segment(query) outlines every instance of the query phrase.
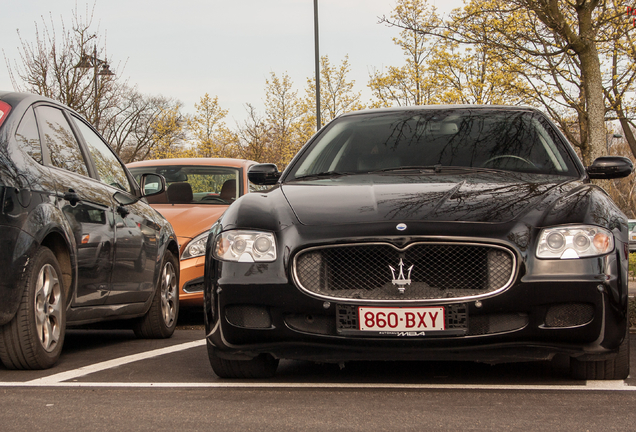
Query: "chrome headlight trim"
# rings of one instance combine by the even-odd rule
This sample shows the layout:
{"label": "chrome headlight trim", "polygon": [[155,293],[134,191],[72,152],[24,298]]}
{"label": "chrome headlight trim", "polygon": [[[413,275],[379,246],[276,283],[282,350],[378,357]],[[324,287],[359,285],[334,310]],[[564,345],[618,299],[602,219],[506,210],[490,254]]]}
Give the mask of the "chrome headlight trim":
{"label": "chrome headlight trim", "polygon": [[276,240],[274,234],[270,232],[251,230],[229,230],[219,234],[215,237],[212,250],[215,258],[220,260],[238,262],[274,262],[277,258]]}
{"label": "chrome headlight trim", "polygon": [[193,238],[187,245],[184,249],[181,255],[181,260],[189,259],[205,255],[206,246],[209,230]]}
{"label": "chrome headlight trim", "polygon": [[575,259],[601,256],[610,253],[614,250],[614,237],[610,231],[602,227],[591,225],[566,225],[540,229],[536,250],[536,257],[543,259]]}

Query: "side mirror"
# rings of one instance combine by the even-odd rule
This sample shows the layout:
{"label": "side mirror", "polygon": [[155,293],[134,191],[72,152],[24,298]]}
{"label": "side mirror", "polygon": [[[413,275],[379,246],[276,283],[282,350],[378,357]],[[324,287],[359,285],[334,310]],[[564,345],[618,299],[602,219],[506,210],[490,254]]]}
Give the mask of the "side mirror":
{"label": "side mirror", "polygon": [[249,181],[257,185],[273,185],[277,183],[281,175],[281,174],[275,164],[256,164],[249,168],[248,173],[248,177]]}
{"label": "side mirror", "polygon": [[613,156],[603,156],[596,159],[590,167],[589,165],[586,169],[590,179],[610,179],[626,177],[634,171],[634,166],[631,160],[625,157]]}
{"label": "side mirror", "polygon": [[134,197],[121,192],[115,192],[113,197],[117,203],[123,206],[134,204],[142,198],[148,196],[156,195],[165,191],[166,189],[166,184],[165,179],[162,175],[147,173],[140,176],[140,184],[142,193],[140,197]]}
{"label": "side mirror", "polygon": [[142,193],[142,197],[153,196],[161,193],[166,190],[166,183],[165,178],[161,175],[149,173],[141,174],[140,181],[140,185]]}

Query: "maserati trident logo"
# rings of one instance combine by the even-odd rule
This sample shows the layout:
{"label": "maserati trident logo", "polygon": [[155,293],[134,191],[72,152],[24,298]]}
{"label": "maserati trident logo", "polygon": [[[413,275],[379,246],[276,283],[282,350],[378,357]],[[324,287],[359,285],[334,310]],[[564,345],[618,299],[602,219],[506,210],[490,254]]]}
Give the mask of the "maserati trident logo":
{"label": "maserati trident logo", "polygon": [[400,258],[399,266],[399,271],[396,279],[396,270],[393,266],[389,265],[393,276],[392,283],[397,286],[400,293],[404,294],[405,290],[405,286],[411,284],[411,280],[410,278],[412,270],[414,266],[412,265],[407,269],[408,273],[408,277],[405,277],[404,272],[404,264],[402,258]]}

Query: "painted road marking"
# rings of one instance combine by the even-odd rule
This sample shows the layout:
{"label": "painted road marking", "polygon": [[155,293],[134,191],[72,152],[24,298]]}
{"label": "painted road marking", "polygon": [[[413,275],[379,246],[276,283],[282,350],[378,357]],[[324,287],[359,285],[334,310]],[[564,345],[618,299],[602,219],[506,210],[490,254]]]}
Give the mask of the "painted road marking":
{"label": "painted road marking", "polygon": [[256,382],[221,382],[199,383],[174,383],[162,382],[158,383],[90,382],[55,382],[48,384],[38,383],[34,381],[25,382],[0,382],[0,387],[67,387],[134,388],[229,388],[233,389],[240,388],[263,389],[362,389],[403,390],[407,389],[430,390],[503,390],[526,391],[636,391],[636,387],[626,385],[623,381],[589,381],[585,384],[575,385],[501,385],[479,384],[408,384],[386,383],[312,383],[277,382],[270,383]]}
{"label": "painted road marking", "polygon": [[155,357],[180,351],[200,346],[205,345],[205,339],[195,341],[181,344],[127,356],[107,361],[52,375],[25,382],[24,385],[42,385],[46,386],[58,384],[63,382],[97,372],[113,368],[127,364]]}
{"label": "painted road marking", "polygon": [[284,388],[297,389],[392,389],[396,390],[411,389],[468,390],[503,390],[526,391],[636,391],[636,386],[629,386],[623,380],[589,381],[574,385],[513,385],[473,384],[409,384],[387,383],[317,383],[228,381],[197,383],[161,382],[155,383],[141,382],[137,383],[123,382],[84,382],[68,381],[94,373],[121,366],[127,364],[205,345],[205,339],[199,340],[127,356],[24,382],[0,382],[0,387],[73,387],[128,388],[239,388],[272,389]]}

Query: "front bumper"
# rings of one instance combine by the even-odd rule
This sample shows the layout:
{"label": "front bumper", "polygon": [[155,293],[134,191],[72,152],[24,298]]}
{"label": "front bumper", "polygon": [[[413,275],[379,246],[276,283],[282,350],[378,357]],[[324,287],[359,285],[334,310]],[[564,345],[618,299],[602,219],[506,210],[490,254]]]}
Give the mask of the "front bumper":
{"label": "front bumper", "polygon": [[608,276],[618,274],[616,258],[611,255],[600,259],[571,261],[560,266],[561,271],[548,271],[553,264],[547,261],[536,263],[534,269],[540,276],[526,274],[505,291],[488,298],[457,303],[440,299],[438,305],[465,307],[467,315],[466,331],[461,334],[435,333],[382,336],[358,334],[344,334],[338,331],[337,316],[339,303],[313,297],[303,292],[263,264],[257,272],[254,264],[216,263],[218,272],[226,277],[217,278],[214,289],[206,290],[206,326],[208,343],[219,357],[231,359],[248,359],[262,353],[269,353],[278,358],[332,362],[359,360],[469,360],[493,363],[549,359],[558,353],[581,359],[600,360],[613,357],[624,337],[627,323],[626,289],[619,277]]}
{"label": "front bumper", "polygon": [[202,306],[203,302],[203,282],[205,257],[197,257],[180,261],[180,275],[179,298],[180,305],[185,306]]}

